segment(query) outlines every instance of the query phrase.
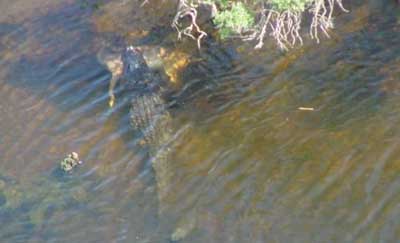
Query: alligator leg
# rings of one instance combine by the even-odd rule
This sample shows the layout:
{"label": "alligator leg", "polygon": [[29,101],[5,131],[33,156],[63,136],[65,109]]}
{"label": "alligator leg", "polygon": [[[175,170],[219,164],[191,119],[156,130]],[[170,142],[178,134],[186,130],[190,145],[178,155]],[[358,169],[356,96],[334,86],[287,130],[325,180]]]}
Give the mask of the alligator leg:
{"label": "alligator leg", "polygon": [[[100,59],[107,67],[111,74],[111,79],[109,84],[109,88],[108,92],[109,96],[109,107],[113,107],[115,100],[114,89],[118,81],[122,74],[123,68],[123,64],[120,56],[118,56],[113,58],[111,57],[103,57],[104,61]],[[103,54],[98,54],[101,55]]]}

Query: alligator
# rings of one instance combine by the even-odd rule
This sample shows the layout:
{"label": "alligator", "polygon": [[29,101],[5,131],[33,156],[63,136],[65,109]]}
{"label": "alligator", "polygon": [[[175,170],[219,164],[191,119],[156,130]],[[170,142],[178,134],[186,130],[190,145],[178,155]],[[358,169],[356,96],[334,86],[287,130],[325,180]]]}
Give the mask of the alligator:
{"label": "alligator", "polygon": [[165,82],[149,68],[140,49],[129,46],[123,53],[121,57],[123,65],[122,76],[124,91],[130,95],[130,110],[129,112],[131,125],[135,131],[141,134],[141,139],[140,144],[148,148],[151,158],[151,163],[156,175],[157,188],[160,205],[160,212],[162,212],[162,203],[167,193],[167,189],[170,184],[171,173],[168,169],[168,156],[169,148],[168,143],[172,133],[171,124],[171,117],[166,103],[163,94]]}
{"label": "alligator", "polygon": [[168,180],[167,159],[169,147],[168,146],[168,141],[171,136],[171,117],[164,96],[165,87],[168,82],[149,67],[144,57],[143,52],[139,47],[128,46],[122,52],[122,54],[116,54],[112,51],[102,49],[97,58],[106,66],[112,75],[109,88],[109,105],[112,107],[115,101],[114,90],[119,82],[122,90],[129,98],[129,113],[131,125],[134,131],[141,138],[139,144],[148,150],[151,158],[152,166],[156,175],[157,187],[159,200],[162,202],[166,192],[164,189],[169,185]]}
{"label": "alligator", "polygon": [[[153,66],[149,67],[148,63],[144,57],[142,49],[138,47],[128,46],[119,54],[106,55],[103,53],[98,56],[101,62],[106,65],[112,75],[109,88],[110,106],[115,102],[114,92],[117,82],[121,84],[120,90],[129,97],[129,113],[131,125],[134,131],[140,138],[139,144],[149,152],[152,167],[155,173],[157,189],[158,205],[158,214],[163,218],[166,214],[168,205],[167,198],[170,188],[173,184],[173,172],[169,166],[171,145],[173,138],[171,117],[165,97],[167,82],[162,74],[156,72]],[[171,235],[171,240],[174,241],[184,238],[193,230],[194,226],[191,219],[184,218],[179,220],[178,224],[175,230]]]}

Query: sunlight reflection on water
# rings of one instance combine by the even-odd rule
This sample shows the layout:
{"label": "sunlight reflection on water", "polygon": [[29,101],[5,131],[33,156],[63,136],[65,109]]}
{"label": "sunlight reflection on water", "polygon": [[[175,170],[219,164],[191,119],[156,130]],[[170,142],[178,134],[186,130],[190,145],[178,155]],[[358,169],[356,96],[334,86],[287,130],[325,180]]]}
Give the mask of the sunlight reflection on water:
{"label": "sunlight reflection on water", "polygon": [[[332,242],[376,241],[392,242],[399,238],[399,177],[399,87],[397,83],[400,72],[400,39],[395,9],[379,5],[377,1],[353,4],[349,15],[341,14],[337,19],[337,30],[332,38],[318,45],[307,41],[305,45],[285,53],[276,52],[271,42],[261,52],[233,43],[224,45],[209,41],[199,54],[195,45],[175,42],[175,32],[157,32],[157,22],[169,16],[143,18],[151,6],[130,17],[126,11],[137,3],[123,5],[112,2],[101,7],[103,12],[83,8],[78,4],[66,1],[43,12],[27,11],[13,23],[6,18],[0,29],[0,97],[0,224],[9,226],[0,228],[0,238],[10,242],[29,241],[114,242],[167,242],[174,229],[193,224],[195,228],[183,242]],[[176,139],[172,147],[167,170],[174,175],[166,187],[168,194],[165,200],[158,201],[156,177],[147,150],[140,146],[140,139],[130,127],[126,99],[117,96],[117,106],[109,109],[107,92],[110,75],[96,58],[96,53],[104,43],[122,38],[129,42],[180,48],[194,57],[181,74],[182,84],[169,94]],[[71,151],[77,151],[85,163],[71,174],[65,175],[56,171],[59,161]],[[165,13],[169,13],[171,6],[166,3]],[[155,35],[154,39],[144,38],[146,34]],[[314,108],[303,111],[298,107]],[[12,12],[18,12],[14,4]],[[132,28],[131,22],[138,21]]]}

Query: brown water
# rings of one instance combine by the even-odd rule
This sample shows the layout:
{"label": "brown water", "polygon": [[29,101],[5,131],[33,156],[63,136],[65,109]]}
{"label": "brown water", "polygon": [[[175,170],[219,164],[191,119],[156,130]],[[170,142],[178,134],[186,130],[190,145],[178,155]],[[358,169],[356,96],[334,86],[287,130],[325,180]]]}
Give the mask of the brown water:
{"label": "brown water", "polygon": [[[390,0],[350,1],[345,3],[351,14],[340,13],[336,20],[336,29],[331,38],[318,45],[307,39],[303,46],[285,53],[278,52],[271,41],[260,51],[255,51],[248,44],[206,42],[200,54],[192,41],[179,42],[168,24],[174,12],[174,4],[161,1],[140,8],[137,1],[115,1],[94,5],[88,1],[70,1],[26,0],[0,3],[0,9],[7,10],[0,17],[0,237],[3,242],[167,242],[175,230],[193,223],[194,228],[181,242],[397,242],[400,237],[400,126],[400,8]],[[181,83],[172,90],[169,99],[176,138],[171,151],[169,169],[173,176],[168,186],[169,192],[166,201],[158,202],[156,179],[146,149],[142,147],[130,126],[124,97],[117,97],[116,107],[108,108],[108,82],[111,76],[96,58],[96,52],[105,45],[121,47],[124,43],[162,47],[171,52],[178,50],[191,55],[191,62],[180,74]],[[72,151],[77,151],[85,163],[70,174],[63,174],[57,170],[60,160]],[[161,207],[167,209],[168,213],[158,214]],[[314,109],[300,110],[300,106]]]}

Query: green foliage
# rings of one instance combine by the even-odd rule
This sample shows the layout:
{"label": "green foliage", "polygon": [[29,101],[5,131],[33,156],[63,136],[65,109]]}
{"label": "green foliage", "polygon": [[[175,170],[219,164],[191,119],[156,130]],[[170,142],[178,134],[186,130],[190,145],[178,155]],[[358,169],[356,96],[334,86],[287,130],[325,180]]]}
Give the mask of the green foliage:
{"label": "green foliage", "polygon": [[277,11],[304,11],[309,4],[315,0],[270,0],[267,2],[271,4],[273,9]]}
{"label": "green foliage", "polygon": [[232,0],[202,0],[202,2],[212,4],[216,4],[219,8],[224,9],[228,8],[229,6],[232,2]]}
{"label": "green foliage", "polygon": [[253,27],[255,23],[255,15],[250,9],[255,3],[260,2],[264,2],[269,5],[275,10],[279,12],[288,11],[298,11],[302,12],[315,0],[260,0],[244,1],[240,0],[236,1],[232,0],[210,0],[208,1],[216,4],[220,7],[218,14],[214,17],[213,21],[219,30],[220,35],[222,39],[224,39],[236,33],[241,33],[242,31]]}
{"label": "green foliage", "polygon": [[315,0],[246,0],[205,0],[205,2],[213,3],[218,5],[221,9],[226,9],[236,3],[242,3],[247,6],[250,6],[259,3],[264,3],[271,6],[273,9],[280,12],[289,10],[290,11],[304,11],[310,3],[311,3]]}
{"label": "green foliage", "polygon": [[[231,8],[222,11],[217,14],[213,20],[214,24],[219,28],[219,32],[222,39],[226,38],[235,33],[241,33],[242,31],[252,27],[254,24],[254,14],[241,2],[236,2],[238,3],[233,3]],[[218,0],[222,2],[222,0]]]}
{"label": "green foliage", "polygon": [[226,8],[228,7],[230,2],[232,1],[229,0],[215,0],[213,1],[221,6],[221,7]]}

